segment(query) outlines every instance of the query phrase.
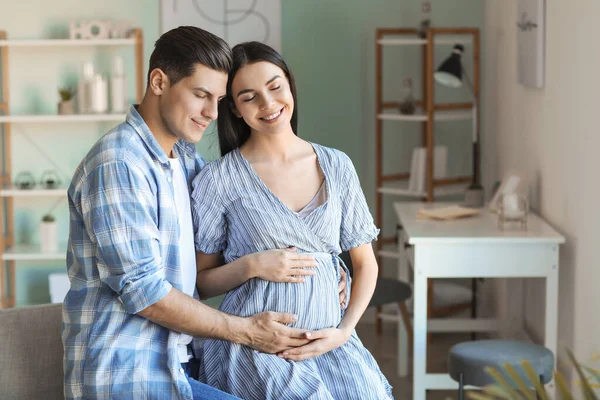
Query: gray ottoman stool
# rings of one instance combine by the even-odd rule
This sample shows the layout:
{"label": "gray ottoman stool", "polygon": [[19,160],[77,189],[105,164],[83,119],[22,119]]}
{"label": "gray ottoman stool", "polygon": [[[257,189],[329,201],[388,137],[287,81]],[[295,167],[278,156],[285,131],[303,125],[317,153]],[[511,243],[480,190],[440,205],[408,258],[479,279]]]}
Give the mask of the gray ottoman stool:
{"label": "gray ottoman stool", "polygon": [[[485,371],[486,366],[493,367],[502,373],[504,364],[510,364],[525,382],[530,382],[520,362],[525,360],[529,362],[543,384],[547,383],[552,379],[554,367],[554,356],[551,351],[542,346],[524,342],[503,340],[480,340],[456,344],[450,351],[448,361],[448,370],[451,378],[459,383],[459,400],[463,399],[464,385],[470,385],[480,387],[495,383],[494,379]],[[503,373],[509,383],[515,384],[510,377]]]}

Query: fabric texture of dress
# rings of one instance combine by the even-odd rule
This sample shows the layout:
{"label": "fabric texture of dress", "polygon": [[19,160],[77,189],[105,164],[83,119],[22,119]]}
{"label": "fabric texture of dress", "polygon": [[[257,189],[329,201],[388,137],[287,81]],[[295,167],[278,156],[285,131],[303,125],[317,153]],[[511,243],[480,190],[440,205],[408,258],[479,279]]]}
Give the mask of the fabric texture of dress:
{"label": "fabric texture of dress", "polygon": [[[341,252],[375,240],[379,232],[374,224],[352,162],[343,152],[312,143],[325,178],[327,200],[303,218],[299,216],[270,191],[238,149],[205,166],[193,182],[192,211],[194,221],[196,250],[209,254],[222,252],[227,263],[251,253],[294,246],[300,251],[313,254],[318,264],[314,274],[301,283],[280,283],[254,278],[227,293],[220,307],[221,312],[246,317],[265,311],[295,313],[299,319],[289,326],[310,330],[337,327],[343,316],[337,290],[341,268],[345,268],[338,256]],[[210,385],[245,399],[302,400],[392,399],[391,387],[372,356],[364,346],[354,331],[345,345],[316,357],[298,362],[290,361],[237,344],[211,338],[202,342],[202,356],[201,379]]]}

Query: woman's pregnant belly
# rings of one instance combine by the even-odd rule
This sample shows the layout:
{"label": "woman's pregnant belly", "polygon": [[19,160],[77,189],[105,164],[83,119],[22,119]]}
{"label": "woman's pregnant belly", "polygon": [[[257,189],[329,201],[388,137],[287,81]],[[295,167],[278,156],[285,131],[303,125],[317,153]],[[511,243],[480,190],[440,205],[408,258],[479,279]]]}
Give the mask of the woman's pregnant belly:
{"label": "woman's pregnant belly", "polygon": [[318,266],[314,269],[315,275],[306,277],[305,281],[301,283],[282,283],[266,281],[258,278],[254,278],[237,288],[227,293],[221,305],[220,309],[226,313],[246,317],[265,311],[282,312],[291,313],[297,315],[297,321],[289,326],[310,330],[320,329],[339,326],[341,318],[341,310],[339,302],[338,285],[339,277],[338,266],[330,254],[324,253],[311,253],[316,259]]}

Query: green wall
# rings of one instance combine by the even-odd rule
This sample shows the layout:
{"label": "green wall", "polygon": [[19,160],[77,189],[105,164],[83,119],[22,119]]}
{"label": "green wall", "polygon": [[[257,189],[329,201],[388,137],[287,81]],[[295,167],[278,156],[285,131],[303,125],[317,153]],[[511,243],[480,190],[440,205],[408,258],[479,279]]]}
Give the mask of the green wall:
{"label": "green wall", "polygon": [[[374,78],[374,37],[376,27],[416,26],[419,20],[420,2],[415,0],[396,1],[330,0],[282,0],[282,30],[283,54],[294,72],[298,87],[300,119],[300,137],[343,150],[353,159],[368,200],[372,205],[374,198]],[[70,19],[96,18],[125,19],[136,22],[144,30],[146,61],[159,34],[159,0],[107,0],[100,2],[69,0],[55,0],[40,7],[38,1],[24,0],[12,5],[11,10],[0,14],[0,29],[7,31],[11,38],[39,38],[65,29]],[[89,54],[57,54],[42,50],[38,53],[13,52],[11,68],[11,105],[13,113],[54,112],[56,87],[70,80],[77,71],[65,66],[66,60],[77,63],[91,57],[100,65],[108,68],[111,54],[95,50]],[[32,140],[49,155],[66,181],[93,141],[109,128],[110,124],[71,124],[46,126],[21,125],[13,127],[13,172],[28,168],[38,177],[49,165],[27,138]],[[49,302],[47,273],[64,270],[64,263],[17,263],[18,305]],[[385,123],[386,173],[408,171],[412,146],[417,144],[420,138],[418,128],[409,123]],[[401,79],[407,75],[420,80],[419,51],[413,48],[385,48],[385,100],[399,99]],[[450,154],[450,173],[468,175],[470,168],[470,123],[451,122],[436,126],[436,141],[448,145]],[[480,26],[483,16],[483,3],[473,0],[445,0],[432,3],[433,25],[456,26]],[[17,240],[37,241],[37,226],[40,216],[54,205],[52,199],[16,201]],[[210,130],[196,148],[210,161],[218,156],[215,129]],[[466,92],[443,90],[437,87],[439,101],[469,101]],[[66,200],[56,210],[63,238],[68,235],[68,218]],[[450,48],[438,48],[435,54],[437,64],[447,55]],[[386,226],[393,226],[393,214],[386,212]],[[132,57],[127,61],[132,69]],[[34,61],[43,57],[44,62]],[[36,83],[21,84],[32,80]]]}

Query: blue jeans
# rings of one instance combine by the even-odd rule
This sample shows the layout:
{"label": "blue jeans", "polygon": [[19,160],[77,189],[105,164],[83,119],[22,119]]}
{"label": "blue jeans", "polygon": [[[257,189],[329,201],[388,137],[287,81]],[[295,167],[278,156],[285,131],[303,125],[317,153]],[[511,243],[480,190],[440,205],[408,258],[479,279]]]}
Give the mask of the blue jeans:
{"label": "blue jeans", "polygon": [[240,399],[203,383],[199,382],[196,377],[192,377],[192,371],[190,363],[183,363],[182,367],[190,384],[194,400],[240,400]]}

